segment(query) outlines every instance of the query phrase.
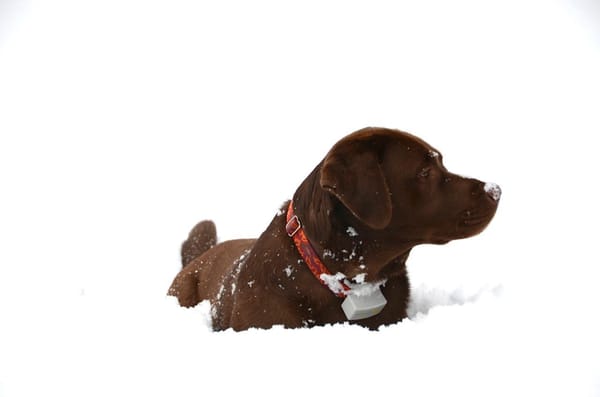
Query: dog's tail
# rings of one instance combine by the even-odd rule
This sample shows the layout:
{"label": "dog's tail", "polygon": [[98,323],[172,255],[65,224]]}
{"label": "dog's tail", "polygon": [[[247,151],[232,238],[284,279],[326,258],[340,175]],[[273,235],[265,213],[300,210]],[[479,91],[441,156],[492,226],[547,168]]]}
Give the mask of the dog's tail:
{"label": "dog's tail", "polygon": [[217,241],[216,227],[213,221],[206,220],[197,224],[190,232],[187,240],[182,244],[181,253],[182,264],[184,268],[189,263],[214,246]]}

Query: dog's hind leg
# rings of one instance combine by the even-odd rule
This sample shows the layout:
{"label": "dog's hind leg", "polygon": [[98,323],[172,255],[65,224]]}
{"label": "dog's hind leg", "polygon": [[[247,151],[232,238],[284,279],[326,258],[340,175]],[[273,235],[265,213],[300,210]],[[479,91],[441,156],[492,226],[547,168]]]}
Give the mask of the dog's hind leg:
{"label": "dog's hind leg", "polygon": [[206,220],[197,224],[190,232],[187,240],[182,245],[181,250],[182,266],[184,267],[196,258],[211,248],[216,244],[217,240],[216,227],[213,221]]}

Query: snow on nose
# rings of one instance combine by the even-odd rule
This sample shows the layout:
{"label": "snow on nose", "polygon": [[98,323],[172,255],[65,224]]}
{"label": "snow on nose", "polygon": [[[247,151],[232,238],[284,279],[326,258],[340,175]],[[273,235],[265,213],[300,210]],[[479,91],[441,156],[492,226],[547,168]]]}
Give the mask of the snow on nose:
{"label": "snow on nose", "polygon": [[499,200],[502,194],[502,192],[500,186],[494,183],[489,182],[484,184],[484,190],[490,198],[491,198],[495,201]]}

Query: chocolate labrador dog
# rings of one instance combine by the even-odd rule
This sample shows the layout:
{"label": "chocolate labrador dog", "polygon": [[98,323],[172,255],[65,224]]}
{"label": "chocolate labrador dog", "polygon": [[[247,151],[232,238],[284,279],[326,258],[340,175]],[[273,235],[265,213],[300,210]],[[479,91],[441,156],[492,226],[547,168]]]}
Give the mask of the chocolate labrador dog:
{"label": "chocolate labrador dog", "polygon": [[177,297],[181,306],[191,307],[206,299],[211,303],[212,325],[215,330],[233,329],[238,331],[250,328],[269,328],[279,324],[289,328],[304,327],[349,321],[373,329],[402,320],[406,314],[410,288],[405,264],[412,247],[421,244],[444,244],[452,240],[473,236],[483,231],[495,214],[501,194],[499,186],[449,173],[444,166],[440,152],[416,136],[401,131],[379,128],[366,128],[351,134],[339,141],[301,184],[290,202],[285,203],[259,238],[225,241],[217,245],[215,225],[210,221],[203,221],[193,228],[181,249],[183,268],[173,282],[167,294]]}

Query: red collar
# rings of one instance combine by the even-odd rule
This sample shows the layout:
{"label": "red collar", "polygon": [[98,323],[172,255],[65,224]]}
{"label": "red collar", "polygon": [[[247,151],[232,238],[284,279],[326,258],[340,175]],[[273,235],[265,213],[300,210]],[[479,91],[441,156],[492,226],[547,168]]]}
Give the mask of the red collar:
{"label": "red collar", "polygon": [[292,238],[297,249],[301,257],[315,277],[324,285],[328,287],[335,295],[342,298],[348,295],[344,292],[350,289],[340,278],[332,274],[323,263],[315,251],[307,237],[297,216],[295,215],[293,207],[293,201],[290,201],[287,213],[286,233]]}

